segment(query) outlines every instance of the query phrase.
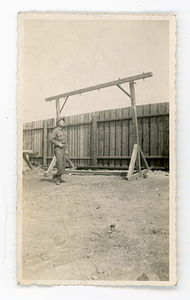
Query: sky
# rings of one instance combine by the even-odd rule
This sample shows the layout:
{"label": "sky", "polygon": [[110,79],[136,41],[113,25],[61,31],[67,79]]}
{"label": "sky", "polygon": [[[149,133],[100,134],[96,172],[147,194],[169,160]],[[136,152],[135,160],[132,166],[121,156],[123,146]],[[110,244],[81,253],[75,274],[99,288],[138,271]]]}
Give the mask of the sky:
{"label": "sky", "polygon": [[[47,119],[56,117],[55,101],[50,102],[46,102],[45,98],[82,88],[140,74],[144,72],[153,72],[153,77],[137,81],[135,87],[136,99],[137,105],[164,102],[169,102],[169,90],[168,86],[169,74],[169,21],[140,20],[24,20],[24,44],[23,93],[24,104],[23,115],[23,122],[28,122]],[[67,102],[62,114],[66,116],[79,114],[90,112],[130,106],[130,99],[115,86],[98,91],[95,91],[70,97]],[[128,83],[122,86],[129,92]]]}

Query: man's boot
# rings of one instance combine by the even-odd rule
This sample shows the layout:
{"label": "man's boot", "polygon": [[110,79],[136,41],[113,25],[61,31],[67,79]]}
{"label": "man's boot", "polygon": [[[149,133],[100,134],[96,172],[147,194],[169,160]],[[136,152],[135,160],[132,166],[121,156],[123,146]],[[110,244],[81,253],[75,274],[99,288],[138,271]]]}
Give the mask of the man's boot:
{"label": "man's boot", "polygon": [[57,175],[56,185],[60,185],[61,177],[62,176]]}

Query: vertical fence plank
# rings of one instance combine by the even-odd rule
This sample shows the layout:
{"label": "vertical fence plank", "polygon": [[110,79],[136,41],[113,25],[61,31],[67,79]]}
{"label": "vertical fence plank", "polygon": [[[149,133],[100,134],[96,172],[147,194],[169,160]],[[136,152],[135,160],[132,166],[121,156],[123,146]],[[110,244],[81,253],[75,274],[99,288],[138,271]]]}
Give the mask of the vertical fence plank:
{"label": "vertical fence plank", "polygon": [[[143,131],[142,122],[142,118],[139,118],[137,119],[138,125],[139,141],[139,144],[142,150],[143,136]],[[143,114],[143,106],[137,106],[137,117],[140,116],[144,115]]]}
{"label": "vertical fence plank", "polygon": [[[156,156],[157,154],[157,126],[156,117],[151,117],[150,122],[150,155]],[[151,112],[152,114],[156,114],[157,112],[157,104],[153,104],[150,106]]]}
{"label": "vertical fence plank", "polygon": [[[122,141],[121,137],[122,137],[121,131],[122,125],[122,121],[116,121],[116,152],[116,156],[121,156]],[[117,109],[116,112],[116,118],[122,118],[122,109]],[[115,166],[120,167],[121,165],[121,161],[118,159],[116,159],[115,164]]]}
{"label": "vertical fence plank", "polygon": [[[84,126],[83,124],[84,139],[84,157],[87,157],[88,143],[88,126],[86,123]],[[88,115],[86,112],[83,117],[84,122],[88,122]],[[87,166],[88,161],[85,159],[84,160],[84,166]]]}
{"label": "vertical fence plank", "polygon": [[[163,122],[163,116],[158,116],[157,119],[157,150],[157,154],[158,156],[162,156],[163,150],[164,133]],[[162,103],[158,103],[157,108],[157,112],[160,113],[165,113],[165,105]],[[164,161],[162,160],[157,160],[157,166],[163,166]]]}
{"label": "vertical fence plank", "polygon": [[[81,125],[80,127],[81,129],[80,133],[81,141],[81,145],[80,143],[81,149],[81,157],[84,157],[85,155],[85,125]],[[81,117],[81,123],[84,122],[84,114],[82,114]],[[81,159],[81,165],[84,166],[84,159]]]}
{"label": "vertical fence plank", "polygon": [[[105,145],[104,147],[104,151],[103,155],[105,156],[109,156],[110,142],[110,122],[105,122],[105,130],[104,145]],[[109,110],[106,110],[105,112],[105,116],[104,116],[106,120],[109,120]],[[104,161],[104,166],[109,166],[109,161],[110,160],[106,159]]]}
{"label": "vertical fence plank", "polygon": [[44,120],[43,127],[43,165],[47,165],[47,120]]}
{"label": "vertical fence plank", "polygon": [[[169,116],[165,115],[167,116],[164,116],[163,126],[164,136],[163,144],[164,144],[163,150],[163,154],[161,155],[165,156],[169,156]],[[165,109],[168,114],[169,112],[169,103],[166,103],[165,105]]]}
{"label": "vertical fence plank", "polygon": [[[111,121],[110,124],[110,156],[115,156],[115,121]],[[114,119],[116,114],[115,110],[111,110],[110,113],[110,119]],[[114,159],[110,159],[109,165],[112,166],[114,166]]]}
{"label": "vertical fence plank", "polygon": [[143,114],[148,116],[147,117],[148,118],[143,118],[142,122],[143,132],[143,137],[142,150],[145,156],[151,155],[150,154],[150,129],[149,127],[150,117],[148,117],[149,113],[150,113],[150,106],[148,105],[144,105]]}
{"label": "vertical fence plank", "polygon": [[[90,157],[91,155],[91,126],[93,125],[89,124],[88,123],[87,130],[87,157]],[[92,121],[92,113],[89,113],[88,116],[88,120],[91,121]],[[87,162],[87,166],[90,166],[92,162],[91,163],[91,159],[90,158]]]}
{"label": "vertical fence plank", "polygon": [[68,115],[66,118],[66,123],[67,127],[66,127],[67,141],[67,150],[69,154],[70,157],[70,125],[69,127],[70,122],[70,118]]}
{"label": "vertical fence plank", "polygon": [[[130,137],[129,132],[129,120],[123,120],[122,123],[122,149],[121,147],[122,154],[120,155],[125,156],[129,156],[129,141]],[[127,108],[123,108],[122,113],[122,117],[125,118],[125,117],[128,118],[130,113],[130,109],[129,107]],[[122,166],[128,167],[128,161],[127,159],[123,159],[122,162]]]}
{"label": "vertical fence plank", "polygon": [[[74,157],[77,157],[78,153],[77,154],[78,150],[78,147],[77,142],[78,144],[77,133],[77,126],[73,126],[74,137],[73,142],[74,153]],[[77,124],[78,121],[76,120],[78,120],[76,114],[73,118],[73,123],[76,124]],[[78,165],[78,160],[75,159],[74,162],[74,164]]]}
{"label": "vertical fence plank", "polygon": [[[80,157],[80,125],[77,125],[77,157]],[[77,123],[81,122],[80,121],[80,117],[78,115],[77,117]],[[80,159],[77,160],[77,165],[80,165]]]}
{"label": "vertical fence plank", "polygon": [[[70,128],[71,132],[71,141],[70,145],[71,149],[71,155],[70,153],[71,157],[74,157],[74,126],[71,126],[71,130]],[[74,118],[72,115],[70,118],[71,124],[75,123],[74,122]],[[76,163],[74,161],[73,159],[73,163]]]}
{"label": "vertical fence plank", "polygon": [[97,166],[97,113],[94,113],[92,117],[92,121],[93,121],[92,125],[92,129],[91,136],[92,136],[91,141],[91,148],[92,164],[93,166]]}
{"label": "vertical fence plank", "polygon": [[40,158],[41,156],[40,160],[40,164],[43,164],[43,145],[44,147],[43,141],[44,143],[43,138],[43,120],[41,120],[40,123],[40,135],[39,139],[40,153]]}
{"label": "vertical fence plank", "polygon": [[135,129],[135,125],[132,117],[133,111],[132,113],[132,109],[130,106],[130,115],[131,119],[129,121],[129,133],[130,137],[129,142],[129,154],[131,157],[134,145],[135,143],[136,145],[136,138]]}
{"label": "vertical fence plank", "polygon": [[[155,156],[157,155],[157,121],[156,117],[151,117],[150,120],[150,155]],[[153,104],[150,106],[150,110],[151,114],[156,114],[157,112],[157,104]],[[155,160],[151,160],[153,161],[150,161],[150,166],[155,166],[156,164]]]}
{"label": "vertical fence plank", "polygon": [[[100,122],[98,124],[98,156],[103,156],[104,154],[103,155],[104,149],[104,123]],[[104,120],[104,111],[100,111],[99,114],[99,120]],[[104,161],[103,159],[99,159],[98,161],[98,165],[100,166],[104,166]]]}

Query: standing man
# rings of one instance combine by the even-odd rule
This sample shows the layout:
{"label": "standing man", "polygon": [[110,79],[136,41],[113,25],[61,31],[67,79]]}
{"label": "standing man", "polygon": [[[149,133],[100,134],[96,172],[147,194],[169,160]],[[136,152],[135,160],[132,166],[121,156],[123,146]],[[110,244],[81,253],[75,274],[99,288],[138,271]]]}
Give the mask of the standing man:
{"label": "standing man", "polygon": [[66,151],[67,145],[67,137],[65,129],[64,130],[65,124],[65,118],[63,117],[57,120],[57,128],[55,128],[52,132],[51,137],[49,141],[54,144],[54,150],[57,161],[57,170],[56,179],[57,177],[56,184],[60,186],[60,182],[65,182],[65,181],[61,179],[61,174],[62,176],[65,172],[66,162],[66,154],[68,154],[67,149]]}

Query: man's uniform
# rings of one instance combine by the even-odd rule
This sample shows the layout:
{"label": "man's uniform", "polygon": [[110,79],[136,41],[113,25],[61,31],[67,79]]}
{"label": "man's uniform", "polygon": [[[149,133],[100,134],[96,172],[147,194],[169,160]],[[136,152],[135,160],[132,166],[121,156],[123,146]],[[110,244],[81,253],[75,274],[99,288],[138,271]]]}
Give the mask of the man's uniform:
{"label": "man's uniform", "polygon": [[[64,120],[66,119],[62,118],[58,120],[57,125],[58,127],[53,130],[51,134],[50,142],[54,144],[54,150],[57,161],[57,173],[56,175],[58,180],[60,180],[62,175],[65,173],[66,161],[66,155],[67,141],[67,137],[65,129],[63,127],[59,127],[59,121]],[[62,145],[60,148],[60,144]]]}

